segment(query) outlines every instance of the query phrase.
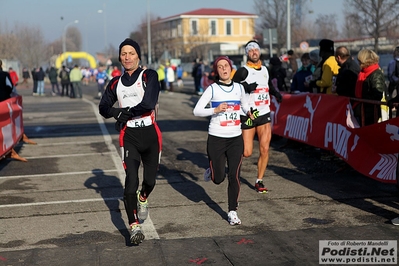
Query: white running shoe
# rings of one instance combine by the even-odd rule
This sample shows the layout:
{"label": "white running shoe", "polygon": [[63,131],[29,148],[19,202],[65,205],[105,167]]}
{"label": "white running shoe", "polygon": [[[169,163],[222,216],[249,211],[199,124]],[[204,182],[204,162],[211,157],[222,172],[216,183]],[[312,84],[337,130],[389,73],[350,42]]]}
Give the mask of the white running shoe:
{"label": "white running shoe", "polygon": [[145,237],[142,230],[140,225],[136,223],[132,224],[131,223],[130,228],[131,228],[130,233],[131,234],[130,239],[131,243],[137,245],[141,243],[144,239]]}
{"label": "white running shoe", "polygon": [[204,181],[207,182],[211,181],[211,169],[209,168],[207,168],[204,174]]}
{"label": "white running shoe", "polygon": [[230,211],[228,214],[228,221],[230,224],[231,225],[241,225],[241,220],[239,219],[236,211]]}
{"label": "white running shoe", "polygon": [[140,201],[140,191],[137,191],[137,214],[139,219],[143,221],[148,218],[148,200],[143,201],[145,202]]}
{"label": "white running shoe", "polygon": [[399,217],[392,219],[391,221],[393,225],[399,225]]}

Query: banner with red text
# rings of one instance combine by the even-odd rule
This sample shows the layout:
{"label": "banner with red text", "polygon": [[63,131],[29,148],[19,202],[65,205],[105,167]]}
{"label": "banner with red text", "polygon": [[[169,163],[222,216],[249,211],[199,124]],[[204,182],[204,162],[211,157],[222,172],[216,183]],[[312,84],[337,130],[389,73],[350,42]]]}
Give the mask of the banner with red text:
{"label": "banner with red text", "polygon": [[11,150],[18,142],[21,138],[23,134],[23,119],[22,112],[23,114],[22,101],[22,96],[16,96],[1,102],[0,103],[0,141],[1,145],[0,152],[0,157],[3,156]]}
{"label": "banner with red text", "polygon": [[399,117],[364,127],[360,127],[354,117],[349,98],[333,95],[304,93],[306,94],[284,94],[282,103],[279,104],[273,96],[271,107],[272,111],[271,115],[273,124],[273,134],[308,144],[312,146],[332,151],[344,160],[357,171],[365,175],[383,182],[390,183],[396,183],[396,170],[398,158],[399,146]]}

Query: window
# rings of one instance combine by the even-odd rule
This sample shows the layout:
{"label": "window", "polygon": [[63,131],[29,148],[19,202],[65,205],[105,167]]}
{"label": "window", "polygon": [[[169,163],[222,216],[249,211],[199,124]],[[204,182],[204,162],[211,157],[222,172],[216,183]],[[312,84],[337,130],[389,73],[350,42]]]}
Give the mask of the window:
{"label": "window", "polygon": [[182,36],[182,28],[180,22],[177,26],[177,33],[179,37]]}
{"label": "window", "polygon": [[217,22],[216,20],[210,20],[209,33],[209,35],[214,36],[218,35],[217,34],[216,28]]}
{"label": "window", "polygon": [[196,20],[191,20],[191,35],[198,35],[198,21]]}
{"label": "window", "polygon": [[225,34],[228,35],[232,35],[232,21],[230,20],[225,20]]}

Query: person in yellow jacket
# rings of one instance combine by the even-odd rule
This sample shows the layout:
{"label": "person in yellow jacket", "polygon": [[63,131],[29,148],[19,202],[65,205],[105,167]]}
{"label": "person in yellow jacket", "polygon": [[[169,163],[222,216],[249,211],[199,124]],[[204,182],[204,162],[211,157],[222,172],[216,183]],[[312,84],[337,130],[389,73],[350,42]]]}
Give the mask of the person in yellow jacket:
{"label": "person in yellow jacket", "polygon": [[316,82],[317,87],[319,88],[319,92],[322,93],[332,94],[332,88],[334,84],[336,75],[338,74],[339,67],[334,55],[334,41],[327,39],[323,39],[319,42],[320,50],[320,54],[319,54],[322,59],[320,63],[321,65],[321,76]]}
{"label": "person in yellow jacket", "polygon": [[157,70],[158,78],[160,84],[161,92],[162,93],[164,93],[166,90],[165,73],[165,66],[161,64],[160,64]]}
{"label": "person in yellow jacket", "polygon": [[77,64],[75,65],[73,69],[70,72],[70,81],[72,85],[71,89],[70,98],[82,98],[81,79],[82,81],[83,76],[81,71]]}

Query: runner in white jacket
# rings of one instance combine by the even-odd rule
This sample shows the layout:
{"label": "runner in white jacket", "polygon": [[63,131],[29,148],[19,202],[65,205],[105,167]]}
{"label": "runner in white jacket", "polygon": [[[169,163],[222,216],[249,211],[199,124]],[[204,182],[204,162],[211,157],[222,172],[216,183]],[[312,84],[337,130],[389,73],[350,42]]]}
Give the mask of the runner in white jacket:
{"label": "runner in white jacket", "polygon": [[242,224],[237,215],[238,200],[240,188],[240,170],[242,162],[243,146],[243,141],[241,133],[241,127],[240,116],[246,113],[245,100],[245,92],[242,85],[231,81],[230,77],[232,66],[229,57],[221,56],[214,61],[215,83],[211,84],[205,91],[197,103],[193,111],[195,116],[211,116],[208,132],[207,148],[207,152],[210,168],[207,169],[204,176],[206,181],[212,180],[215,184],[219,184],[223,182],[226,175],[225,170],[226,160],[228,165],[228,172],[227,174],[229,183],[228,190],[228,220],[231,225]]}

